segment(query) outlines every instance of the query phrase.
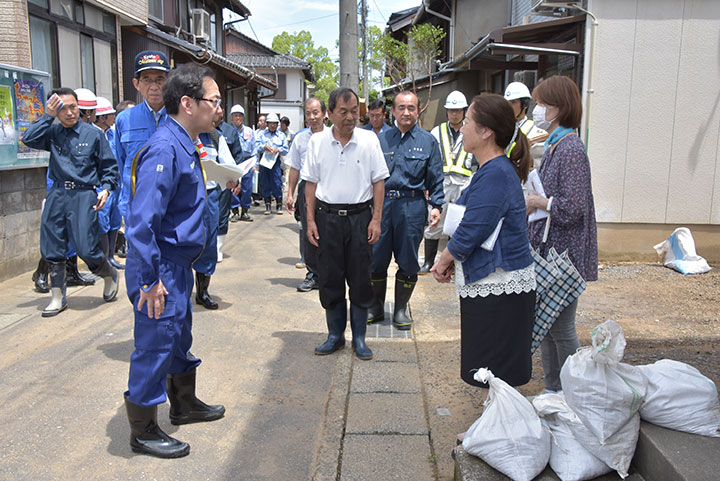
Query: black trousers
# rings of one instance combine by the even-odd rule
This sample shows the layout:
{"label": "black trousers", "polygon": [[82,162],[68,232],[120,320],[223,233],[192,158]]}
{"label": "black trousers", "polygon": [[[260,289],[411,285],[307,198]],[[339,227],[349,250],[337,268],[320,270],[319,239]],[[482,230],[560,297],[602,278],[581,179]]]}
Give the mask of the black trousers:
{"label": "black trousers", "polygon": [[305,181],[301,181],[298,186],[297,190],[296,207],[297,220],[301,222],[303,234],[303,255],[307,270],[312,273],[318,275],[318,270],[317,266],[318,258],[317,247],[310,243],[307,237],[307,205],[305,197]]}
{"label": "black trousers", "polygon": [[350,302],[360,307],[370,307],[373,302],[373,293],[371,283],[371,248],[368,242],[368,226],[372,216],[372,210],[368,207],[357,213],[345,216],[331,213],[319,205],[316,211],[316,222],[320,238],[319,243],[317,265],[319,280],[319,296],[323,308],[329,309],[341,302],[345,302],[345,283],[348,285]]}

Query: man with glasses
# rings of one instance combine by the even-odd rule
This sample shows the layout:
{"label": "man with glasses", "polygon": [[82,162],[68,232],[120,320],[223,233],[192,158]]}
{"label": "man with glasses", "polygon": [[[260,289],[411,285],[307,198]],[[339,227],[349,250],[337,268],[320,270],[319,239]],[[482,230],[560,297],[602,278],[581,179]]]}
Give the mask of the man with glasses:
{"label": "man with glasses", "polygon": [[214,130],[213,122],[219,113],[220,93],[211,69],[195,64],[182,64],[169,75],[163,94],[168,117],[141,149],[132,165],[130,196],[126,218],[127,240],[130,247],[126,260],[126,288],[135,316],[134,339],[135,348],[130,361],[128,388],[124,395],[127,413],[131,429],[130,446],[133,451],[163,458],[177,458],[189,454],[190,446],[166,434],[158,425],[157,405],[170,398],[170,422],[175,425],[216,420],[224,416],[225,408],[220,405],[208,405],[196,398],[196,368],[202,362],[190,353],[192,342],[192,305],[190,297],[193,285],[192,264],[203,252],[207,235],[203,220],[206,204],[205,177],[200,158],[198,134]]}
{"label": "man with glasses", "polygon": [[130,173],[133,160],[137,153],[150,137],[165,120],[166,116],[162,94],[162,90],[167,79],[170,65],[165,54],[158,51],[144,51],[137,54],[135,58],[135,76],[133,80],[133,85],[143,98],[143,102],[120,113],[116,118],[115,153],[120,170],[122,189],[118,206],[121,214],[125,217],[130,194]]}
{"label": "man with glasses", "polygon": [[431,134],[418,126],[419,104],[417,96],[410,91],[403,91],[396,96],[393,102],[392,112],[397,124],[379,138],[390,174],[385,183],[385,202],[383,206],[381,233],[379,241],[373,246],[372,265],[372,282],[375,300],[368,313],[368,322],[384,320],[384,306],[387,283],[387,271],[393,254],[398,266],[395,282],[395,300],[393,322],[399,330],[409,330],[413,321],[407,308],[418,277],[418,249],[422,239],[427,213],[427,203],[431,204],[430,226],[434,227],[439,222],[444,201],[442,159],[437,142]]}

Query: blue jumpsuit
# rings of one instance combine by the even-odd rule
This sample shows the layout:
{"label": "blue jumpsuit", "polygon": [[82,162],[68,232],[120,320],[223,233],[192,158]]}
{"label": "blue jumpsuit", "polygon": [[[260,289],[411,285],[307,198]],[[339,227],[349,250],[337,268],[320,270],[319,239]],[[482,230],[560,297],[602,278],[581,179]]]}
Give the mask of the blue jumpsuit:
{"label": "blue jumpsuit", "polygon": [[[110,231],[119,230],[122,225],[122,216],[119,210],[119,195],[123,186],[119,185],[120,188],[111,191],[103,208],[98,213],[98,220],[101,233],[107,233]],[[114,126],[104,132],[104,134],[108,142],[114,157],[117,159],[115,148],[115,142],[114,138],[116,133]]]}
{"label": "blue jumpsuit", "polygon": [[164,107],[156,114],[145,101],[135,106],[122,112],[116,117],[115,126],[116,131],[115,138],[115,153],[120,172],[122,188],[118,204],[119,210],[124,218],[126,214],[128,201],[131,195],[131,169],[134,157],[137,153],[146,143],[150,137],[167,118]]}
{"label": "blue jumpsuit", "polygon": [[41,233],[41,250],[43,258],[52,264],[65,263],[69,243],[74,247],[78,255],[95,274],[102,271],[102,275],[109,275],[110,269],[99,242],[98,214],[92,207],[98,202],[95,187],[99,186],[109,192],[116,188],[118,181],[118,169],[108,143],[100,129],[80,121],[70,128],[65,128],[59,123],[53,124],[54,118],[46,114],[29,126],[22,138],[23,143],[32,148],[50,151],[48,178],[54,183],[48,192],[42,216]]}
{"label": "blue jumpsuit", "polygon": [[[219,203],[221,186],[214,182],[211,188],[206,185],[207,199],[203,219],[207,234],[204,251],[192,266],[194,270],[202,274],[211,275],[215,272],[217,261],[217,240],[219,221]],[[216,160],[218,155],[217,147],[208,133],[201,133],[199,137],[207,156],[200,154],[202,159]]]}
{"label": "blue jumpsuit", "polygon": [[273,134],[267,129],[260,132],[258,136],[258,140],[255,146],[258,157],[260,159],[266,145],[279,149],[279,155],[277,160],[271,169],[260,166],[260,183],[262,187],[262,195],[264,199],[268,199],[272,196],[276,199],[282,199],[282,179],[281,160],[279,156],[288,154],[289,146],[286,136],[278,128]]}
{"label": "blue jumpsuit", "polygon": [[[240,163],[242,159],[242,147],[237,130],[234,126],[222,121],[217,128],[218,130],[225,138],[236,165]],[[226,235],[228,231],[228,221],[231,209],[232,190],[224,187],[219,196],[219,216],[218,235]]]}
{"label": "blue jumpsuit", "polygon": [[[164,402],[166,398],[166,375],[185,372],[196,368],[201,362],[189,353],[192,342],[192,308],[190,296],[194,282],[191,265],[202,253],[206,235],[203,219],[205,204],[205,181],[195,144],[182,126],[170,117],[148,141],[147,146],[138,156],[134,172],[135,184],[126,215],[128,250],[125,275],[128,296],[133,306],[135,349],[131,357],[127,398],[135,404],[146,407]],[[143,305],[143,312],[137,309],[141,289],[148,292],[160,280],[168,292],[160,319],[152,319],[147,316],[147,308]]]}
{"label": "blue jumpsuit", "polygon": [[418,258],[418,251],[427,217],[427,210],[424,190],[428,191],[430,205],[440,209],[444,201],[443,182],[444,177],[442,159],[437,142],[430,133],[415,125],[403,136],[395,126],[378,137],[391,175],[385,182],[385,193],[380,240],[373,246],[372,267],[373,279],[383,278],[387,276],[387,270],[394,253],[400,276],[409,280],[416,280],[419,271]]}
{"label": "blue jumpsuit", "polygon": [[[243,161],[255,155],[255,134],[250,127],[243,125],[241,129],[237,129],[242,150],[242,159]],[[249,209],[251,205],[252,199],[253,177],[254,173],[251,169],[241,180],[241,190],[239,202],[239,206],[245,209]]]}

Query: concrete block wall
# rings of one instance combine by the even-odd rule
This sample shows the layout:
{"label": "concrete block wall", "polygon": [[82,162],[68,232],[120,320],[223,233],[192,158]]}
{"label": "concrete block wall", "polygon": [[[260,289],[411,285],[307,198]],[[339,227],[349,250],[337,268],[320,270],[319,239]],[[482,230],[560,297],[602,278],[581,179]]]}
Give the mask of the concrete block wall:
{"label": "concrete block wall", "polygon": [[40,258],[40,223],[42,202],[46,194],[46,167],[25,169],[0,171],[0,282],[34,268]]}
{"label": "concrete block wall", "polygon": [[27,9],[27,2],[15,0],[0,0],[0,11],[4,13],[0,17],[0,63],[14,65],[26,68],[32,68],[32,63],[29,55],[30,49],[30,42]]}

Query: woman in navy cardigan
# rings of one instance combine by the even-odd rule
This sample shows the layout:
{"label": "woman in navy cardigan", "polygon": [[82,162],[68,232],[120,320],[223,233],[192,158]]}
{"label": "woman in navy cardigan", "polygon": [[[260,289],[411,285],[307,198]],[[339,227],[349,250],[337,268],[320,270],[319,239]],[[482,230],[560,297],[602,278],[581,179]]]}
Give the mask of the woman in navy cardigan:
{"label": "woman in navy cardigan", "polygon": [[[475,155],[480,167],[456,203],[466,206],[464,216],[448,244],[431,271],[439,282],[450,282],[453,271],[461,309],[461,378],[469,384],[484,388],[488,386],[473,379],[474,369],[489,368],[495,375],[514,387],[527,383],[531,376],[531,341],[535,300],[535,276],[533,260],[530,253],[526,222],[526,206],[520,181],[526,180],[532,162],[527,137],[517,128],[511,105],[502,97],[493,93],[474,97],[462,129],[465,150]],[[496,242],[490,251],[481,246],[493,233],[502,219],[502,224]],[[510,149],[510,158],[505,154]]]}

